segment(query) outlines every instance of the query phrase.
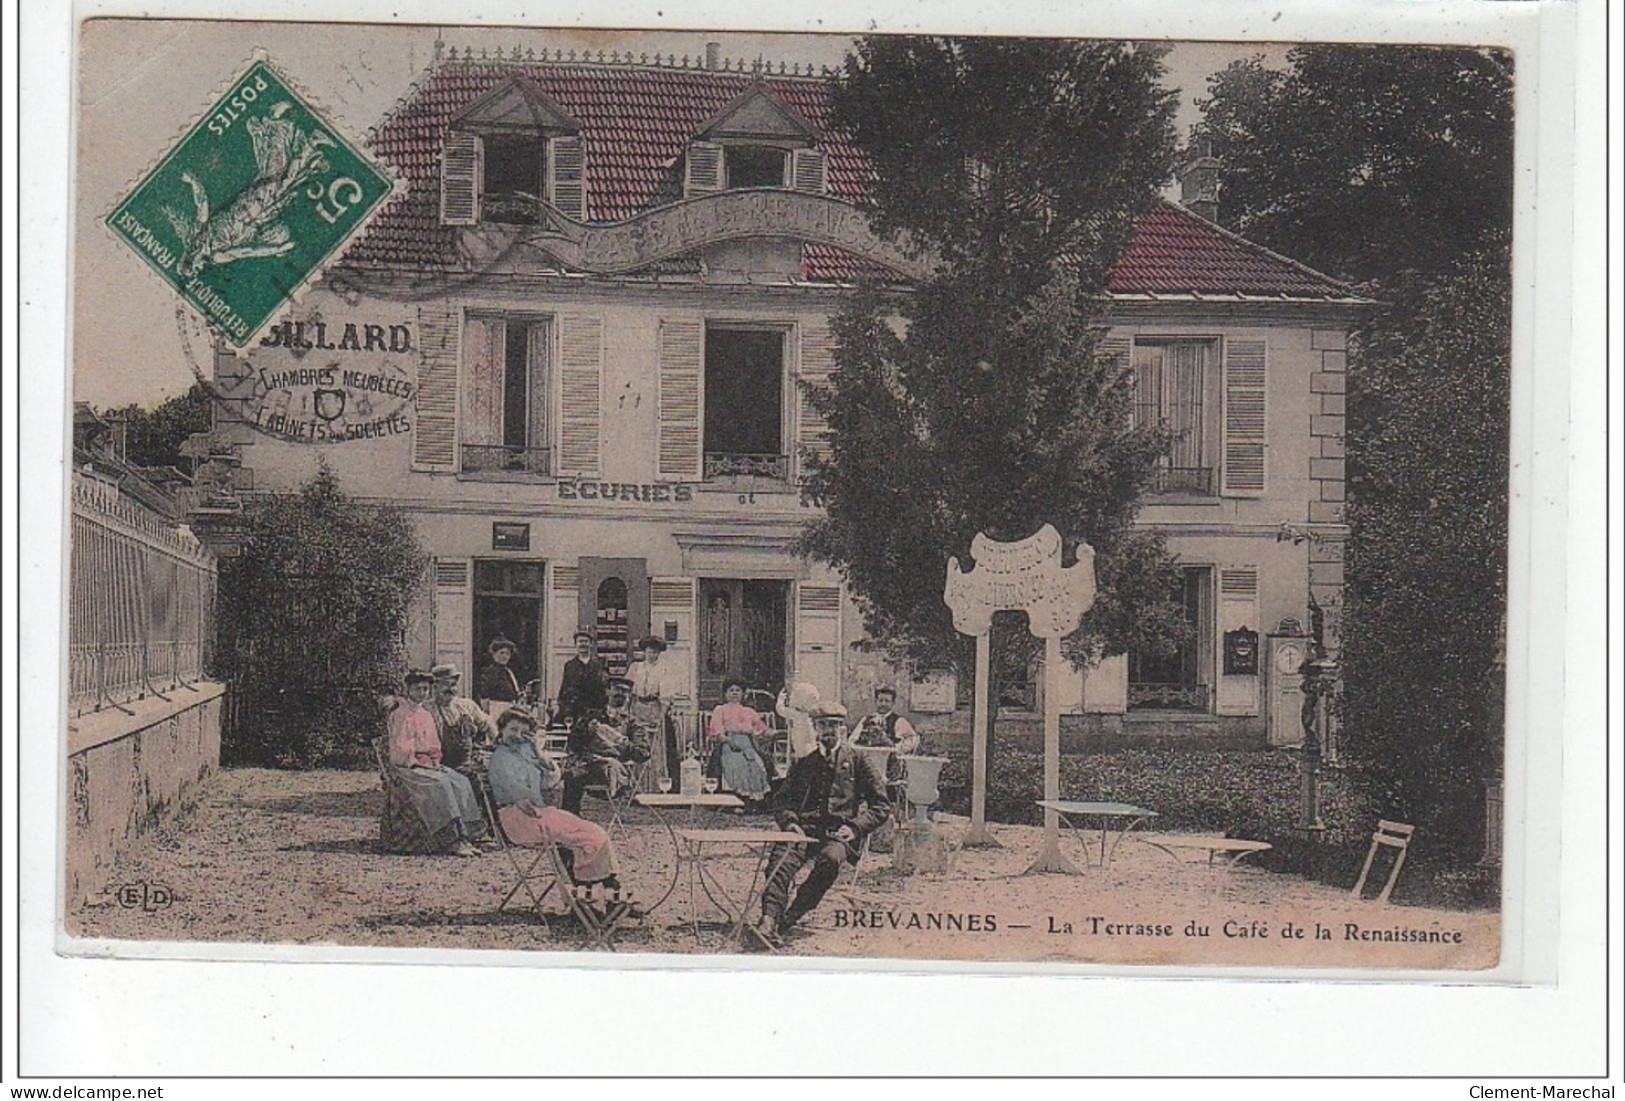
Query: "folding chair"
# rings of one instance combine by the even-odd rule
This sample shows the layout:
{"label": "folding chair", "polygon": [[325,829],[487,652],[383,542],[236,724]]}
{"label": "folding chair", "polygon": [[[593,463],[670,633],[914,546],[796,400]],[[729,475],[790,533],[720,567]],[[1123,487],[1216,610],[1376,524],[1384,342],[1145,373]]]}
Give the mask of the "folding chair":
{"label": "folding chair", "polygon": [[380,846],[388,853],[411,855],[427,855],[447,852],[456,845],[458,837],[455,825],[449,824],[432,833],[426,828],[406,788],[396,780],[388,756],[388,737],[378,737],[372,742],[384,797],[384,804],[380,820]]}
{"label": "folding chair", "polygon": [[869,900],[859,892],[858,885],[859,878],[864,872],[871,854],[870,840],[873,831],[862,838],[859,847],[857,861],[843,864],[832,887],[842,893],[853,906],[860,905]]}
{"label": "folding chair", "polygon": [[512,865],[516,878],[497,908],[500,913],[522,889],[531,899],[532,910],[550,932],[544,901],[557,885],[571,883],[555,845],[529,846],[518,844],[508,837],[502,825],[487,779],[482,776],[478,778],[477,788],[499,847]]}
{"label": "folding chair", "polygon": [[607,803],[610,809],[609,821],[604,826],[613,839],[617,839],[624,827],[624,816],[632,805],[633,798],[638,794],[652,789],[652,761],[647,760],[640,762],[620,762],[626,767],[627,781],[620,789],[612,793],[606,783],[598,781],[589,782],[582,790],[584,794],[590,795]]}
{"label": "folding chair", "polygon": [[1385,885],[1375,899],[1378,904],[1386,904],[1394,888],[1405,859],[1414,830],[1413,826],[1380,819],[1359,877],[1351,892],[1351,897],[1358,899],[1362,897],[1368,875],[1371,870],[1379,848],[1385,846],[1398,849]]}
{"label": "folding chair", "polygon": [[575,884],[561,846],[552,843],[524,844],[514,841],[504,830],[487,780],[481,776],[479,784],[480,797],[493,824],[493,832],[514,870],[517,880],[504,897],[498,908],[501,912],[522,888],[530,898],[533,911],[551,932],[544,901],[556,886],[568,912],[587,934],[591,947],[614,951],[613,937],[619,926],[635,912],[635,902],[631,893],[623,889],[608,889],[599,884]]}

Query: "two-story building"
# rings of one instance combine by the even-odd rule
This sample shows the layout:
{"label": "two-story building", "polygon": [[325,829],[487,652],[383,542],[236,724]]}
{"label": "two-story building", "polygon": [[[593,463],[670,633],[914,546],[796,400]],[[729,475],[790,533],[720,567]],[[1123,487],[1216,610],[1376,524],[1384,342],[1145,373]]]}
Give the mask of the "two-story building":
{"label": "two-story building", "polygon": [[[295,310],[256,347],[215,360],[226,411],[219,427],[263,491],[292,488],[326,460],[350,493],[407,510],[434,565],[408,634],[414,660],[477,666],[498,634],[518,642],[520,674],[543,679],[552,695],[577,627],[592,627],[612,667],[626,664],[629,639],[660,635],[702,708],[715,703],[728,676],[775,691],[790,672],[857,706],[882,671],[840,577],[791,549],[809,513],[797,490],[801,457],[825,432],[797,388],[834,370],[829,319],[859,274],[886,274],[903,288],[921,272],[872,236],[856,207],[866,174],[862,156],[827,126],[828,75],[667,59],[456,56],[437,60],[369,138],[403,189]],[[1064,707],[1109,725],[1141,715],[1190,715],[1260,735],[1275,685],[1265,637],[1283,620],[1302,619],[1312,579],[1321,604],[1335,610],[1340,577],[1344,333],[1360,300],[1341,284],[1239,239],[1174,203],[1150,210],[1112,276],[1114,345],[1133,360],[1139,416],[1169,421],[1180,433],[1141,519],[1163,530],[1184,565],[1183,597],[1197,640],[1175,660],[1114,659],[1068,679]],[[956,694],[928,670],[896,677],[914,711],[953,710]]]}

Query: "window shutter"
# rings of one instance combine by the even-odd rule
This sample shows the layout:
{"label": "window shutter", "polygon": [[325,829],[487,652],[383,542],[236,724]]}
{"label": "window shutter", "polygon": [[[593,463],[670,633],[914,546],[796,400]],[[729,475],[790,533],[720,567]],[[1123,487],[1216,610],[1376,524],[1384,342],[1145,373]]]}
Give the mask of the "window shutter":
{"label": "window shutter", "polygon": [[463,402],[460,441],[463,445],[499,446],[503,444],[506,324],[503,318],[488,316],[476,316],[467,318],[464,331],[463,354]]}
{"label": "window shutter", "polygon": [[659,325],[658,472],[660,477],[697,481],[701,475],[701,414],[704,367],[704,324],[696,319],[663,319]]}
{"label": "window shutter", "polygon": [[603,351],[603,321],[601,317],[584,315],[564,315],[560,320],[560,411],[559,474],[573,476],[594,476],[600,471],[600,428]]}
{"label": "window shutter", "polygon": [[450,663],[467,670],[470,666],[472,623],[471,566],[469,559],[453,558],[436,558],[433,563],[434,592],[433,605],[433,652],[435,664]]}
{"label": "window shutter", "polygon": [[840,591],[837,586],[802,583],[797,586],[797,599],[795,629],[795,672],[797,680],[812,683],[819,691],[821,697],[828,700],[838,699],[840,692]]}
{"label": "window shutter", "polygon": [[1232,496],[1261,496],[1265,489],[1266,454],[1266,342],[1253,340],[1231,340],[1226,343],[1224,355],[1224,416],[1223,493]]}
{"label": "window shutter", "polygon": [[415,469],[434,471],[456,470],[458,370],[461,311],[456,307],[422,306],[417,310],[420,347],[413,446],[413,465]]}
{"label": "window shutter", "polygon": [[441,207],[442,223],[449,225],[472,225],[478,222],[478,208],[480,145],[478,136],[466,130],[452,129],[447,132],[442,153],[441,176]]}
{"label": "window shutter", "polygon": [[827,190],[827,158],[823,151],[810,148],[799,148],[791,151],[791,186],[794,190],[815,194],[825,194]]}
{"label": "window shutter", "polygon": [[[1133,394],[1134,379],[1130,372],[1130,364],[1132,352],[1132,340],[1126,337],[1105,337],[1097,347],[1097,356],[1111,361],[1113,373],[1112,385],[1129,385]],[[1130,424],[1135,424],[1133,407],[1131,403]]]}
{"label": "window shutter", "polygon": [[[1225,567],[1219,570],[1219,595],[1218,628],[1221,633],[1246,628],[1257,631],[1260,625],[1258,606],[1259,572],[1255,566]],[[1224,675],[1221,661],[1215,698],[1215,713],[1229,715],[1256,715],[1259,711],[1259,678],[1251,675]]]}
{"label": "window shutter", "polygon": [[551,139],[549,149],[547,194],[552,205],[565,216],[579,222],[587,221],[583,140],[577,136],[560,136]]}
{"label": "window shutter", "polygon": [[689,144],[685,161],[685,198],[723,190],[723,148],[715,143],[696,141]]}
{"label": "window shutter", "polygon": [[[827,320],[820,319],[802,325],[800,336],[800,380],[810,386],[822,389],[827,387],[835,370],[835,339]],[[798,462],[808,454],[827,462],[833,457],[829,426],[823,416],[814,409],[798,384],[796,391]]]}

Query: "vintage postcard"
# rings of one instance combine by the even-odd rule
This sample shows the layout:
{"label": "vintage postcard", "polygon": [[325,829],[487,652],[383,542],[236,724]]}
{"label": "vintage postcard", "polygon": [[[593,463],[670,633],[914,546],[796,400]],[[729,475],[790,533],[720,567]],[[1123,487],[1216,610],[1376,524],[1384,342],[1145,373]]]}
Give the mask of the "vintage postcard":
{"label": "vintage postcard", "polygon": [[59,950],[132,953],[168,941],[205,956],[245,945],[632,953],[640,956],[1017,965],[1146,965],[1509,978],[1502,917],[1515,109],[1521,57],[1487,46],[812,36],[93,18],[78,34],[71,353],[73,416]]}

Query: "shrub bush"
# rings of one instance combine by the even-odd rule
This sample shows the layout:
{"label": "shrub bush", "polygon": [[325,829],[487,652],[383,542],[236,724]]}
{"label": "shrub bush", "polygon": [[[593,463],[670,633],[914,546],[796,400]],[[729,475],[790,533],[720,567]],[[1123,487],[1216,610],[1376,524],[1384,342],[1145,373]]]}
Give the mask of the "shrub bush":
{"label": "shrub bush", "polygon": [[232,685],[233,701],[221,748],[225,763],[289,768],[366,765],[373,760],[366,739],[382,730],[377,695],[397,683],[403,670],[406,615],[411,597],[423,577],[426,561],[407,518],[392,508],[359,505],[342,493],[332,472],[323,468],[296,493],[253,499],[242,516],[249,537],[240,556],[223,560],[220,568],[217,661],[220,675]]}

